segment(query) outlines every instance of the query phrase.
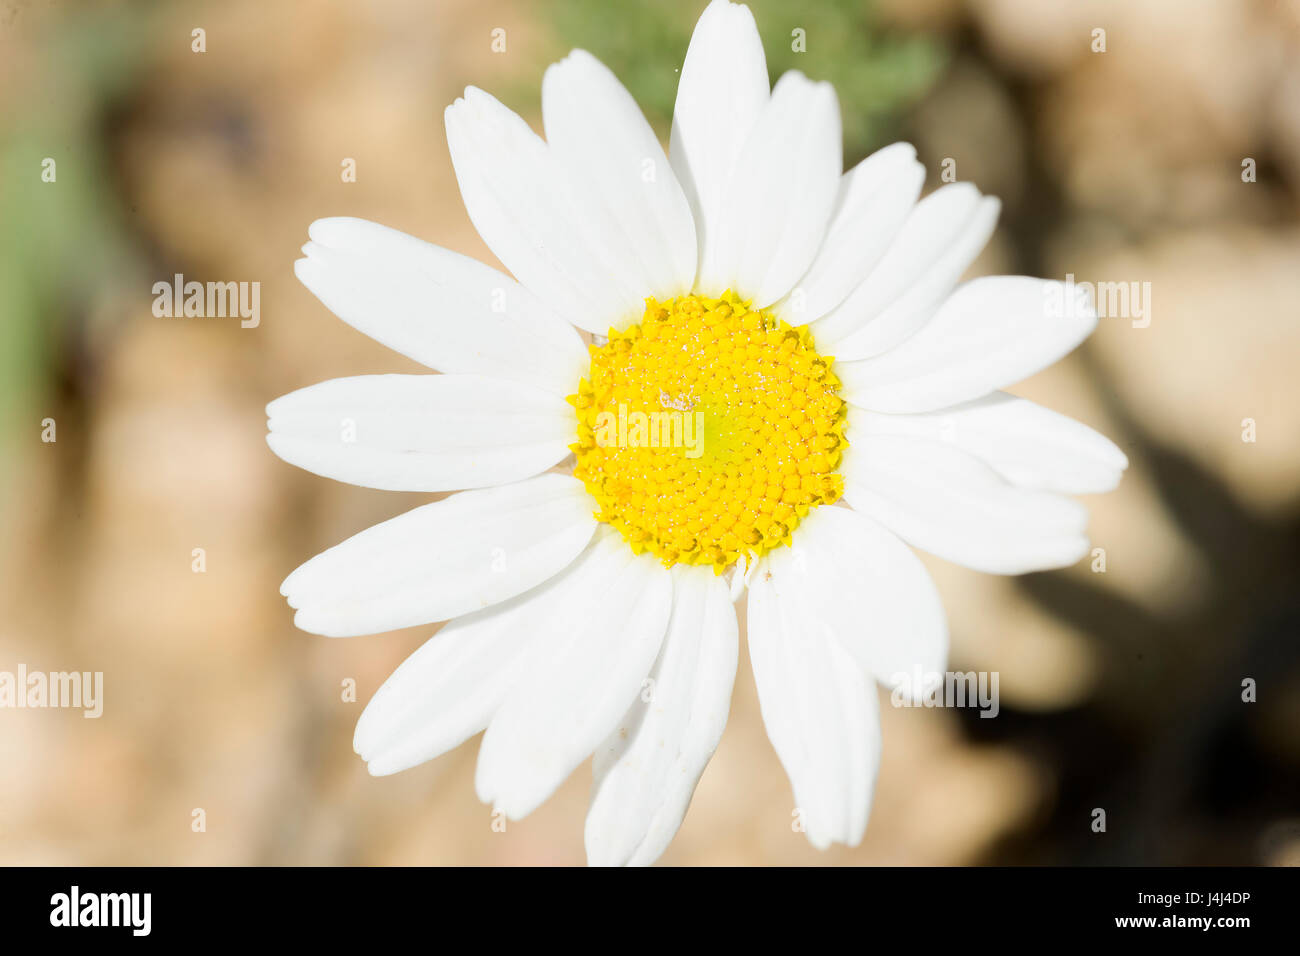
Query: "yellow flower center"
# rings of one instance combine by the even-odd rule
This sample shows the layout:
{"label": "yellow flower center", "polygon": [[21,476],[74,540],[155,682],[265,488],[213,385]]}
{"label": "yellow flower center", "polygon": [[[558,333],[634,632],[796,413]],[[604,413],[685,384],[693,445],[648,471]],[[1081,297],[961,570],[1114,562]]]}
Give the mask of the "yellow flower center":
{"label": "yellow flower center", "polygon": [[835,502],[843,492],[843,480],[836,472],[844,443],[844,408],[829,358],[818,355],[806,327],[794,328],[728,292],[717,298],[689,294],[661,303],[648,298],[642,322],[623,331],[611,330],[607,344],[590,346],[591,370],[570,400],[579,416],[575,474],[600,504],[596,517],[617,529],[637,553],[650,551],[668,564],[712,565],[718,574],[743,556],[747,562],[791,540],[791,533],[814,506]]}

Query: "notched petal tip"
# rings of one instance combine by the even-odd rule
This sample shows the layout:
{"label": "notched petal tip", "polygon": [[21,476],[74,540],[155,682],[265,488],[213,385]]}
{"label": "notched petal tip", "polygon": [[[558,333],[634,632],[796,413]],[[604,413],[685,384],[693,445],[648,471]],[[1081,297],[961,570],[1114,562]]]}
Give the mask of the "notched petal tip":
{"label": "notched petal tip", "polygon": [[482,102],[481,97],[491,97],[479,88],[471,85],[465,87],[463,93],[452,101],[444,110],[444,121],[450,134],[453,122],[459,122],[468,118],[467,114],[471,111],[475,111],[478,104]]}
{"label": "notched petal tip", "polygon": [[551,74],[559,68],[567,67],[572,68],[593,67],[605,69],[604,64],[593,54],[583,48],[573,48],[568,54],[548,66],[545,72],[543,82],[545,82],[545,75]]}
{"label": "notched petal tip", "polygon": [[880,149],[877,154],[885,154],[892,155],[896,153],[900,156],[905,155],[910,159],[915,160],[917,155],[916,147],[912,143],[905,141],[898,141]]}
{"label": "notched petal tip", "polygon": [[468,85],[465,89],[463,96],[456,101],[467,108],[479,111],[485,108],[504,107],[499,99],[487,91],[474,85]]}
{"label": "notched petal tip", "polygon": [[[827,81],[814,81],[799,69],[790,69],[781,75],[772,89],[772,97],[777,97],[782,91],[786,95],[795,95],[796,92],[803,96],[820,98],[825,106],[828,103],[838,109],[838,97],[834,85]],[[797,91],[792,91],[791,87],[798,87]]]}
{"label": "notched petal tip", "polygon": [[358,217],[345,216],[322,217],[309,224],[308,237],[320,246],[332,248],[346,247],[353,244],[349,240],[350,236],[355,234],[358,229],[376,228],[376,224]]}
{"label": "notched petal tip", "polygon": [[[309,257],[303,257],[295,260],[293,266],[295,277],[306,287],[311,290],[311,282],[312,274],[309,270],[314,269],[316,265]],[[305,253],[310,242],[302,248]]]}
{"label": "notched petal tip", "polygon": [[702,13],[696,25],[696,31],[702,26],[717,26],[732,29],[750,28],[756,30],[756,24],[752,12],[747,4],[734,2],[730,0],[713,0]]}

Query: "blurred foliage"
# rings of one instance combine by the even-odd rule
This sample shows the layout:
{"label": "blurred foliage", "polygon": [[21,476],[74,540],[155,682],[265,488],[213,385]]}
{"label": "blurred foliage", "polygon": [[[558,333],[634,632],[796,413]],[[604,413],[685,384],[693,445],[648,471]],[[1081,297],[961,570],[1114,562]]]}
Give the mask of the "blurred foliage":
{"label": "blurred foliage", "polygon": [[[91,303],[106,300],[106,290],[126,281],[135,258],[113,188],[109,136],[111,109],[131,87],[148,38],[139,21],[116,14],[84,15],[59,22],[50,36],[40,77],[28,96],[8,100],[0,143],[0,448],[8,445],[18,433],[30,439],[39,433],[39,420],[25,418],[48,391],[57,361],[68,352],[67,339],[91,319]],[[46,159],[54,160],[54,181],[42,179]]]}
{"label": "blurred foliage", "polygon": [[[930,89],[947,63],[947,52],[934,38],[881,30],[869,0],[750,0],[764,46],[771,80],[794,68],[814,79],[834,83],[841,104],[846,162],[850,165],[887,141],[900,114]],[[557,59],[571,48],[586,48],[613,69],[637,100],[661,138],[667,139],[682,64],[696,20],[707,4],[702,0],[629,0],[615,4],[604,0],[543,0],[538,17],[552,25],[555,47],[549,59]],[[795,52],[795,29],[802,29],[805,52]]]}

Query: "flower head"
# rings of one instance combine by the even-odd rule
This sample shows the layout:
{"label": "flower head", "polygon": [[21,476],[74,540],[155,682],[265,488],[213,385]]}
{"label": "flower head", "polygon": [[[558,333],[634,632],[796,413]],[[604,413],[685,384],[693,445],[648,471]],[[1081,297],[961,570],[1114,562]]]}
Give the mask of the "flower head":
{"label": "flower head", "polygon": [[592,863],[651,863],[671,841],[726,721],[737,658],[736,599],[748,589],[748,637],[765,725],[791,783],[811,843],[858,843],[866,825],[879,755],[876,681],[898,688],[905,674],[943,671],[947,649],[946,619],[931,580],[908,544],[972,568],[1006,574],[1072,564],[1086,552],[1086,510],[1063,495],[1109,490],[1127,464],[1122,452],[1091,429],[1000,391],[1078,346],[1098,321],[1085,301],[1061,309],[1061,284],[1017,276],[958,281],[993,230],[999,206],[967,184],[949,185],[917,202],[924,174],[911,146],[892,145],[842,173],[839,108],[832,88],[791,71],[770,90],[763,51],[747,7],[713,0],[698,23],[683,66],[667,157],[629,94],[607,68],[581,50],[548,69],[543,84],[544,140],[491,95],[472,87],[446,111],[449,148],[470,220],[513,276],[377,225],[347,218],[314,222],[296,274],[334,313],[366,334],[444,374],[367,376],[324,382],[271,402],[269,444],[283,459],[329,477],[380,489],[460,492],[370,528],[305,563],[282,585],[301,629],[339,637],[447,620],[383,685],[360,718],[354,744],[374,774],[392,773],[437,756],[483,730],[476,782],[479,797],[516,819],[532,811],[589,755],[596,773],[585,838]]}

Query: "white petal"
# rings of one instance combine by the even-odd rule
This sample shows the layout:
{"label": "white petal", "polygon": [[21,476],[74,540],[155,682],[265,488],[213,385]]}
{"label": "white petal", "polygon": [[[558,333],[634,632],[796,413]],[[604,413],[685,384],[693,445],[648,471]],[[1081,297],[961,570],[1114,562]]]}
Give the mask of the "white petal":
{"label": "white petal", "polygon": [[752,300],[755,308],[768,306],[790,291],[812,262],[822,244],[835,204],[843,165],[839,108],[834,90],[828,83],[814,83],[796,70],[782,75],[742,149],[741,157],[732,170],[715,231],[716,242],[707,248],[697,286],[714,295],[729,288]]}
{"label": "white petal", "polygon": [[952,446],[920,439],[889,436],[856,436],[840,467],[845,480],[845,500],[854,508],[870,514],[910,544],[951,561],[989,573],[1013,574],[1067,566],[1079,560],[1087,551],[1087,509],[1077,502],[1054,494],[1012,486],[976,458]]}
{"label": "white petal", "polygon": [[698,263],[695,225],[685,195],[655,135],[635,101],[610,70],[584,50],[575,50],[564,60],[548,68],[543,82],[542,99],[545,131],[548,144],[569,175],[608,211],[642,276],[648,292],[661,300],[691,291]]}
{"label": "white petal", "polygon": [[576,188],[552,150],[514,113],[489,94],[472,86],[445,111],[448,145],[466,209],[479,234],[514,276],[567,320],[586,330],[603,333],[643,314],[645,296],[652,294],[641,277],[638,264],[628,256],[620,228],[593,199]]}
{"label": "white petal", "polygon": [[1095,328],[1098,317],[1084,293],[1066,304],[1066,286],[1060,282],[1023,277],[998,276],[972,280],[959,288],[920,331],[885,355],[862,361],[836,362],[835,371],[844,383],[842,396],[853,404],[876,411],[912,413],[930,411],[984,396],[1049,366],[1077,347]]}
{"label": "white petal", "polygon": [[363,531],[306,562],[287,578],[280,589],[297,612],[294,625],[306,631],[333,637],[365,634],[448,619],[501,602],[535,586],[567,566],[589,541],[595,525],[592,500],[578,480],[566,475],[546,474],[504,487],[463,492],[413,510]]}
{"label": "white petal", "polygon": [[597,536],[582,555],[562,571],[535,588],[499,604],[449,621],[441,630],[398,667],[372,699],[358,722],[353,745],[375,775],[392,774],[438,756],[485,729],[509,690],[519,682],[526,649],[535,644],[548,644],[574,625],[574,617],[585,613],[580,602],[582,582],[586,579]]}
{"label": "white petal", "polygon": [[564,396],[572,393],[590,361],[579,335],[513,279],[479,262],[377,224],[358,219],[334,218],[315,221],[308,230],[312,240],[303,249],[307,257],[294,263],[296,276],[339,318],[383,344],[427,366],[449,373],[481,374],[535,385]]}
{"label": "white petal", "polygon": [[840,507],[816,508],[800,525],[790,547],[771,551],[767,561],[782,600],[810,627],[815,627],[841,643],[875,679],[894,688],[905,683],[918,696],[928,689],[925,676],[945,671],[948,647],[947,619],[937,590],[918,557],[892,533],[863,513]]}
{"label": "white petal", "polygon": [[367,487],[406,491],[442,491],[499,485],[541,473],[565,457],[577,429],[571,407],[555,394],[522,383],[465,375],[398,375],[393,374],[334,379],[292,392],[268,404],[268,445],[285,461],[326,477]]}
{"label": "white petal", "polygon": [[877,694],[856,660],[820,627],[804,619],[787,598],[775,572],[770,575],[761,567],[750,585],[747,628],[753,669],[765,728],[790,779],[807,838],[816,848],[825,849],[832,843],[858,845],[865,829],[881,751]]}
{"label": "white petal", "polygon": [[1100,493],[1115,489],[1129,460],[1113,442],[1085,425],[1029,401],[1000,391],[984,398],[932,412],[910,415],[886,414],[857,410],[852,418],[854,438],[863,435],[896,435],[949,443],[980,458],[1014,485],[1067,494]]}
{"label": "white petal", "polygon": [[609,531],[584,557],[583,566],[574,572],[563,603],[567,626],[551,632],[551,639],[532,642],[521,665],[521,680],[510,690],[483,737],[476,776],[476,789],[481,800],[503,811],[509,819],[519,819],[538,807],[614,728],[641,687],[659,652],[672,607],[672,575],[649,554],[634,556],[619,534]]}
{"label": "white petal", "polygon": [[397,668],[368,704],[359,721],[354,736],[354,748],[367,762],[370,773],[377,776],[399,772],[441,755],[485,729],[508,689],[518,678],[518,659],[538,628],[548,620],[535,613],[535,600],[561,576],[557,576],[539,587],[494,607],[452,620]]}
{"label": "white petal", "polygon": [[812,265],[792,292],[777,307],[792,324],[802,325],[824,316],[842,302],[867,277],[894,240],[917,199],[925,176],[924,167],[915,160],[915,148],[906,143],[894,143],[867,157],[842,177],[835,212],[828,228],[826,238]]}
{"label": "white petal", "polygon": [[908,338],[932,316],[988,241],[996,225],[1001,203],[994,197],[982,197],[971,184],[959,183],[941,188],[916,205],[893,244],[870,275],[837,308],[816,323],[813,330],[819,344],[842,360],[859,359],[881,354]]}
{"label": "white petal", "polygon": [[677,832],[698,781],[721,736],[726,722],[737,663],[737,623],[725,580],[708,569],[680,565],[674,569],[673,607],[664,642],[650,676],[652,683],[626,713],[616,729],[595,753],[593,791],[584,834],[591,865],[647,865],[657,859]]}
{"label": "white petal", "polygon": [[764,51],[749,7],[713,0],[697,22],[681,72],[671,129],[670,160],[694,214],[701,258],[715,241],[714,233],[733,167],[750,132],[769,99],[769,84]]}

